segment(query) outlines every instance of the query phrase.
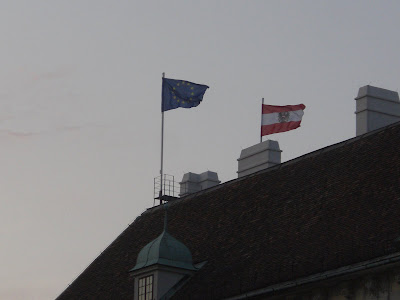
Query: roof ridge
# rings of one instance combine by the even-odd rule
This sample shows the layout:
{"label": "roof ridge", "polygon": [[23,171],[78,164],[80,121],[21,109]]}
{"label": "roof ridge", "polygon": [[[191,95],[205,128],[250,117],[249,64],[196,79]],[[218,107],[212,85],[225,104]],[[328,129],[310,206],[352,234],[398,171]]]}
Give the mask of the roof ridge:
{"label": "roof ridge", "polygon": [[[208,193],[239,181],[255,176],[276,170],[291,164],[296,163],[310,157],[313,157],[327,152],[335,149],[339,147],[343,144],[350,144],[367,137],[389,129],[393,127],[400,126],[400,121],[399,121],[377,129],[376,129],[358,136],[353,137],[340,142],[335,143],[313,151],[294,158],[277,165],[255,172],[239,178],[235,178],[227,181],[215,186],[202,190],[192,193],[180,198],[178,198],[171,203],[172,205],[186,201],[203,194]],[[146,210],[143,214],[149,211],[153,211],[160,207],[160,205],[146,209]]]}

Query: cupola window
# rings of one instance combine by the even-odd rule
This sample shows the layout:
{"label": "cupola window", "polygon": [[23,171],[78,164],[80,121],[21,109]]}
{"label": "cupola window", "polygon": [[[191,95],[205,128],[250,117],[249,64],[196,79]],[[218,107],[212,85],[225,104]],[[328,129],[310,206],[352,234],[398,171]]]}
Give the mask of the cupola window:
{"label": "cupola window", "polygon": [[153,298],[153,275],[148,276],[144,277],[143,277],[139,279],[138,286],[138,300],[152,300]]}

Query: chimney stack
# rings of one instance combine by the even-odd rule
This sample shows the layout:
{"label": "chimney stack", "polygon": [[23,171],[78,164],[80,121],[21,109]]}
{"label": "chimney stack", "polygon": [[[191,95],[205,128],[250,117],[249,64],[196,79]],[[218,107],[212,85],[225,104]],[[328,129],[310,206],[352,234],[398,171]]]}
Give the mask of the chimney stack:
{"label": "chimney stack", "polygon": [[355,98],[356,102],[356,135],[358,136],[368,132],[388,125],[400,121],[400,103],[399,96],[397,92],[384,89],[367,85],[359,89],[357,97]]}
{"label": "chimney stack", "polygon": [[184,175],[180,184],[180,197],[193,193],[218,185],[220,182],[218,178],[217,172],[207,171],[200,174],[190,172],[185,174]]}
{"label": "chimney stack", "polygon": [[238,177],[242,177],[270,167],[281,163],[281,151],[279,147],[279,142],[271,140],[267,140],[263,142],[242,150],[240,156],[238,160]]}

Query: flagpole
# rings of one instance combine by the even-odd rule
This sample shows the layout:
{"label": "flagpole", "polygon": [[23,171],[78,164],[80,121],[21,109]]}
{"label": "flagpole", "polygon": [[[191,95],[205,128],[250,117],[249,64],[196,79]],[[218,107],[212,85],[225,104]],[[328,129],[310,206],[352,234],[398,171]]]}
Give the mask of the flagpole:
{"label": "flagpole", "polygon": [[260,143],[262,143],[262,127],[263,113],[262,114],[264,102],[264,98],[262,98],[262,104],[261,115],[261,119],[260,134]]}
{"label": "flagpole", "polygon": [[[162,108],[162,110],[161,135],[161,159],[160,178],[160,189],[159,194],[160,206],[162,203],[163,183],[163,153],[164,135],[164,112]],[[162,78],[165,78],[165,73],[163,71],[162,75]]]}

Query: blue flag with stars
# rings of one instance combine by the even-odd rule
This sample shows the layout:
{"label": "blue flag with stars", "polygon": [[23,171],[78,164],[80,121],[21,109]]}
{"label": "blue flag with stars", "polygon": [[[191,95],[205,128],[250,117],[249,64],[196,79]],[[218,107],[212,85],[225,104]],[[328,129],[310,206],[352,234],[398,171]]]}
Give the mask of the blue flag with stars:
{"label": "blue flag with stars", "polygon": [[204,95],[206,91],[209,87],[205,85],[198,84],[182,80],[177,80],[173,79],[163,78],[162,85],[162,112],[180,107],[187,108],[195,107],[199,105],[202,100]]}

